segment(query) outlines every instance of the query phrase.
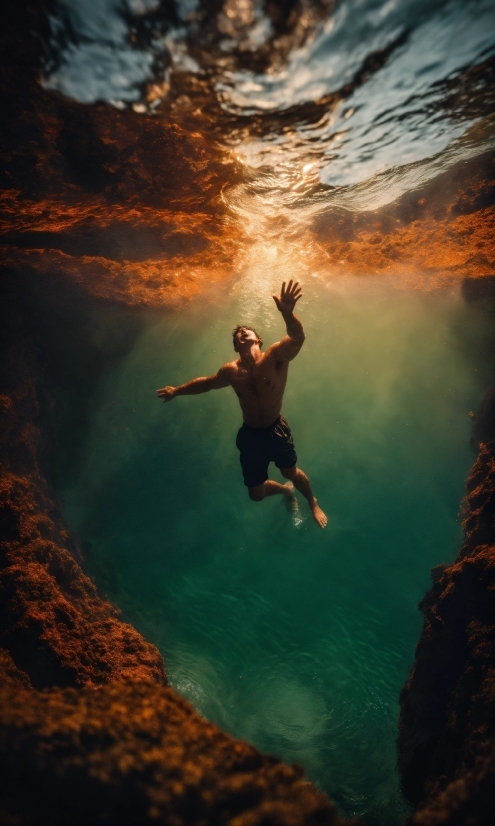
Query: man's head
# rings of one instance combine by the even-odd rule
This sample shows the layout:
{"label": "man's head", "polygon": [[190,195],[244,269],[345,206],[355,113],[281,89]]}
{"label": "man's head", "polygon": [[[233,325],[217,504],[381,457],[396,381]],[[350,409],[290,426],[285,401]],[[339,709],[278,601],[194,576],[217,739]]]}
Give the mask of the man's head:
{"label": "man's head", "polygon": [[239,348],[250,347],[254,344],[258,344],[261,350],[263,343],[257,332],[252,328],[247,326],[239,325],[232,331],[234,350],[239,353]]}

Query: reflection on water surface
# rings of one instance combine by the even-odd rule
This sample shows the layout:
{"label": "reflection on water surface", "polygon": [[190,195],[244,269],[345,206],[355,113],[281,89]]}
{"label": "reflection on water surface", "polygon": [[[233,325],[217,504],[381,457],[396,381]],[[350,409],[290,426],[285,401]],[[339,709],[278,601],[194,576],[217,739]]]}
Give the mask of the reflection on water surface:
{"label": "reflection on water surface", "polygon": [[[166,15],[154,0],[143,3],[105,1],[91,14],[79,0],[59,0],[60,16],[52,16],[52,45],[44,84],[82,101],[105,100],[120,106],[133,100],[136,110],[166,112],[169,105],[183,107],[184,115],[204,126],[205,115],[251,167],[269,166],[283,173],[294,166],[328,186],[349,188],[388,170],[421,163],[444,152],[477,122],[493,116],[493,54],[495,50],[495,13],[489,0],[438,0],[434,3],[423,0],[349,0],[335,4],[307,3],[313,13],[299,19],[299,28],[287,17],[286,47],[291,46],[282,65],[270,15],[273,7],[249,1],[216,3],[217,14],[206,27],[199,3],[179,3]],[[174,97],[175,88],[189,75],[195,78],[188,95]],[[493,130],[476,141],[476,154],[491,146]],[[154,91],[148,93],[150,110],[141,99],[145,80]],[[215,100],[215,112],[204,112],[205,104]],[[264,72],[259,69],[260,52],[264,55]],[[98,60],[95,49],[102,49]]]}
{"label": "reflection on water surface", "polygon": [[[17,251],[11,262],[85,281],[96,294],[135,304],[175,305],[200,293],[210,282],[223,283],[248,271],[252,245],[276,246],[283,260],[291,245],[298,262],[305,261],[307,271],[328,276],[401,273],[422,286],[456,278],[484,276],[493,270],[493,78],[495,35],[492,3],[482,0],[425,3],[420,0],[277,3],[241,2],[140,3],[123,0],[84,5],[78,0],[59,0],[50,12],[42,86],[67,98],[41,98],[48,111],[39,110],[40,147],[38,196],[32,203],[33,181],[19,182],[5,195],[4,207]],[[12,146],[13,158],[20,149],[17,136]],[[10,176],[20,174],[14,163]],[[85,104],[76,108],[69,98]],[[32,139],[25,152],[34,152]]]}

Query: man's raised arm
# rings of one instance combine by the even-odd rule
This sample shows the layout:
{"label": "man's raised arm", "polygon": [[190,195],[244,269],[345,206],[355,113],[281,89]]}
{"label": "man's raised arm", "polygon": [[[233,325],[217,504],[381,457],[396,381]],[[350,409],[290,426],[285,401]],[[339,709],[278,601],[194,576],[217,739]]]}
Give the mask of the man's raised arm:
{"label": "man's raised arm", "polygon": [[278,359],[286,361],[292,360],[299,352],[305,339],[305,336],[301,322],[293,313],[294,308],[296,303],[302,295],[301,289],[298,282],[294,282],[290,280],[286,288],[285,282],[283,283],[280,296],[273,296],[275,302],[286,323],[287,336],[270,347]]}
{"label": "man's raised arm", "polygon": [[182,395],[195,395],[207,392],[214,389],[220,389],[229,386],[230,382],[226,377],[226,372],[223,366],[217,373],[208,377],[198,377],[177,387],[167,386],[156,391],[158,398],[162,398],[164,402],[168,402],[177,396]]}

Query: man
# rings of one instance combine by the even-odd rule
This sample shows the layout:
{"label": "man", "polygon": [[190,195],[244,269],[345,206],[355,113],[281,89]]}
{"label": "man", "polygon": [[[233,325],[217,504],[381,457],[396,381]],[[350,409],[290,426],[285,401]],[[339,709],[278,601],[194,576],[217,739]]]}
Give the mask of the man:
{"label": "man", "polygon": [[[292,311],[302,294],[298,283],[291,280],[287,286],[283,283],[280,297],[272,296],[286,323],[287,335],[263,353],[261,340],[255,330],[242,325],[233,330],[234,349],[239,355],[238,359],[222,366],[214,376],[197,378],[177,387],[168,386],[155,392],[165,403],[180,395],[194,395],[229,386],[233,388],[239,399],[244,422],[238,433],[236,444],[240,452],[240,459],[245,483],[252,501],[261,501],[267,496],[281,494],[290,499],[294,499],[294,486],[307,500],[314,519],[321,528],[326,526],[327,518],[314,497],[308,477],[296,465],[297,458],[290,429],[287,422],[281,415],[282,401],[287,379],[289,362],[297,356],[305,339],[302,324]],[[283,485],[268,478],[268,464],[273,460],[283,476],[291,481]]]}

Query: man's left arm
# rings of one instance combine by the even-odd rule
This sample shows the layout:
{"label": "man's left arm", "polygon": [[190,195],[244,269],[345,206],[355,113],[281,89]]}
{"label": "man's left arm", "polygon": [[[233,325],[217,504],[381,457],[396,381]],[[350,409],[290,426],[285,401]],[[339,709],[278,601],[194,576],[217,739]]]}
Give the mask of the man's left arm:
{"label": "man's left arm", "polygon": [[282,315],[286,324],[287,335],[280,341],[276,343],[269,348],[279,360],[289,361],[295,358],[299,352],[305,340],[305,335],[301,321],[294,315],[293,311],[296,303],[302,295],[301,289],[298,283],[291,280],[286,288],[284,281],[280,296],[273,296],[278,309]]}

